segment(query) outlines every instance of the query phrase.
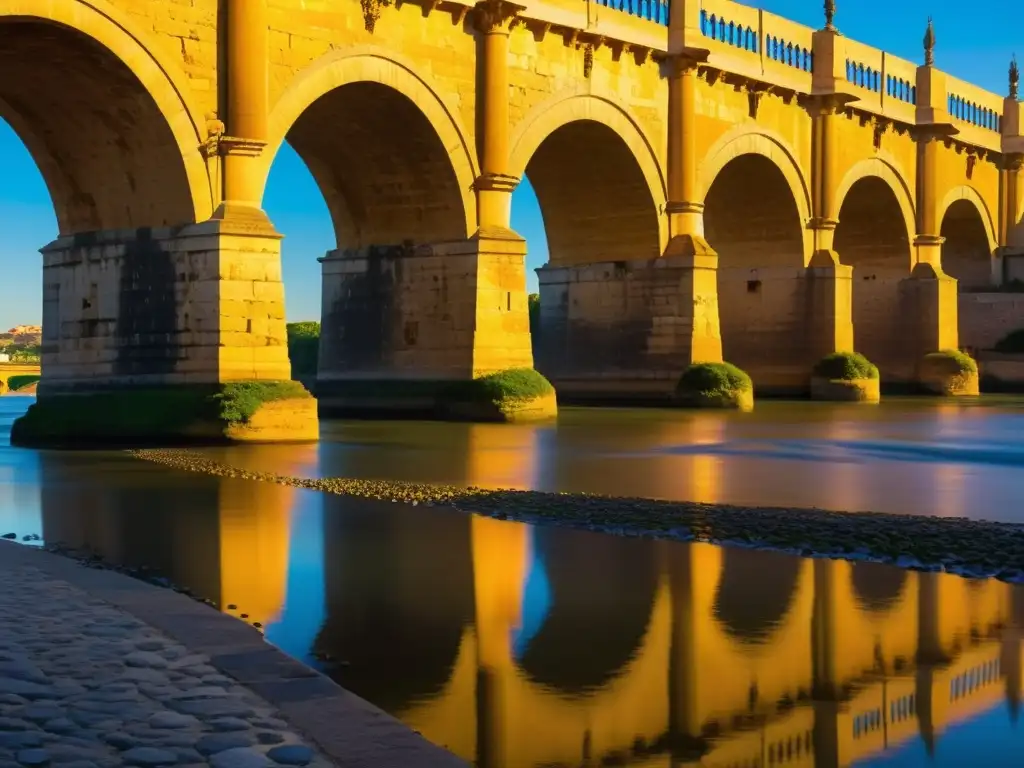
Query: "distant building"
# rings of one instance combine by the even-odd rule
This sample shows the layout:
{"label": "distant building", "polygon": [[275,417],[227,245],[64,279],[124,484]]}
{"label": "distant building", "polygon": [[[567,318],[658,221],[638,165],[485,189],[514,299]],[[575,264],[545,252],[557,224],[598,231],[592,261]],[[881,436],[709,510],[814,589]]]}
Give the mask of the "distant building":
{"label": "distant building", "polygon": [[0,353],[0,363],[6,363],[10,362],[10,357],[8,354],[4,353]]}

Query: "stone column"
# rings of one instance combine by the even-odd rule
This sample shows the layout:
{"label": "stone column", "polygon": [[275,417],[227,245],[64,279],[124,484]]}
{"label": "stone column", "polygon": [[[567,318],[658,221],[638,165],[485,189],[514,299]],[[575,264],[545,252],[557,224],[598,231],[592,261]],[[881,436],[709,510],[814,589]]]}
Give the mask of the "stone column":
{"label": "stone column", "polygon": [[834,249],[834,236],[838,221],[836,194],[837,177],[836,170],[837,123],[845,100],[842,96],[825,96],[811,107],[813,121],[812,194],[813,215],[809,225],[813,234],[813,253],[807,270],[808,286],[808,305],[807,342],[810,365],[830,353],[853,351],[855,342],[852,318],[852,267],[842,264],[840,256]]}
{"label": "stone column", "polygon": [[[668,177],[668,200],[666,209],[669,219],[670,238],[662,260],[664,266],[682,269],[680,277],[680,299],[677,307],[671,308],[681,313],[676,318],[681,328],[672,328],[672,343],[680,372],[693,362],[719,362],[723,359],[718,307],[717,273],[718,255],[704,238],[703,215],[704,207],[697,177],[696,120],[697,58],[680,53],[672,58],[669,84]],[[654,318],[653,327],[658,330],[658,318]]]}
{"label": "stone column", "polygon": [[214,218],[243,218],[270,226],[269,221],[261,209],[262,183],[259,157],[266,144],[268,133],[268,29],[266,0],[227,0],[227,29],[225,37],[227,67],[226,75],[227,135],[220,137],[219,150],[223,160],[223,201]]}
{"label": "stone column", "polygon": [[1016,280],[1024,280],[1024,211],[1021,206],[1024,201],[1024,176],[1020,173],[1024,159],[1024,155],[1015,153],[1004,156],[1000,177],[1000,189],[999,244],[993,266],[993,283],[1000,285]]}
{"label": "stone column", "polygon": [[511,194],[518,185],[519,178],[509,173],[509,101],[508,50],[511,25],[520,7],[502,0],[488,0],[477,6],[477,26],[481,35],[481,82],[484,90],[477,96],[480,116],[479,158],[482,172],[476,182],[479,235],[506,234],[510,229]]}
{"label": "stone column", "polygon": [[942,138],[940,132],[928,126],[917,132],[917,234],[914,240],[914,263],[910,277],[902,281],[900,286],[906,323],[906,341],[907,367],[913,366],[928,353],[958,348],[957,282],[943,271],[941,263],[941,250],[944,239],[939,233],[936,175]]}

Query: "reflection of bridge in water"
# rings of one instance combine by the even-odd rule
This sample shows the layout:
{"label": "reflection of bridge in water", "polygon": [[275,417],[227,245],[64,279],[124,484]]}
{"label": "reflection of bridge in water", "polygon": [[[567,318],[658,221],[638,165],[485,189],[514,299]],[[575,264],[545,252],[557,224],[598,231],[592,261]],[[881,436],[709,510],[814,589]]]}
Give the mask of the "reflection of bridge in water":
{"label": "reflection of bridge in water", "polygon": [[[349,664],[339,667],[338,680],[466,759],[488,768],[614,763],[654,767],[688,764],[669,748],[709,740],[702,764],[735,768],[759,766],[844,766],[919,737],[932,749],[949,726],[1006,702],[1015,719],[1021,695],[1024,592],[1004,584],[836,561],[810,561],[774,554],[610,537],[388,504],[368,504],[325,495],[322,537],[327,612],[314,646]],[[313,584],[287,581],[296,490],[279,486],[183,475],[173,491],[154,495],[150,467],[117,463],[117,481],[90,467],[95,493],[82,491],[81,478],[70,484],[66,461],[42,458],[44,531],[48,539],[87,540],[113,558],[154,565],[221,603],[236,602],[254,619],[270,625]],[[519,453],[497,450],[471,454],[505,462]],[[73,511],[59,488],[76,488]],[[514,484],[516,466],[505,471]]]}

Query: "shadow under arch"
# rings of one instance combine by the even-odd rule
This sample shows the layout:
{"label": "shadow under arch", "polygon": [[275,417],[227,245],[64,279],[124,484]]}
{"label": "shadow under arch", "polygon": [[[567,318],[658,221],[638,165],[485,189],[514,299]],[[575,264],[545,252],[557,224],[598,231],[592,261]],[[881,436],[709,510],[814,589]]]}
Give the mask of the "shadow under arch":
{"label": "shadow under arch", "polygon": [[518,660],[518,665],[532,682],[567,696],[581,696],[601,689],[617,677],[640,651],[652,616],[659,579],[655,542],[624,539],[565,529],[536,528],[535,533],[535,556],[543,559],[550,589],[550,610],[536,634],[531,638]]}
{"label": "shadow under arch", "polygon": [[907,583],[907,572],[902,569],[881,563],[863,562],[856,562],[851,565],[850,576],[854,596],[858,604],[866,611],[877,613],[885,613],[899,602]]}
{"label": "shadow under arch", "polygon": [[651,142],[626,107],[607,97],[573,91],[559,94],[537,106],[514,127],[511,138],[510,167],[512,175],[527,175],[537,195],[547,233],[551,267],[603,262],[640,260],[659,257],[667,240],[667,222],[661,214],[666,200],[665,177]]}
{"label": "shadow under arch", "polygon": [[775,552],[724,547],[723,551],[722,570],[713,605],[714,615],[728,634],[744,644],[765,644],[788,613],[797,592],[801,563],[798,557]]}
{"label": "shadow under arch", "polygon": [[896,175],[887,165],[878,165],[888,170],[885,175],[869,174],[847,179],[849,185],[841,203],[833,244],[842,263],[852,267],[852,314],[855,348],[879,367],[883,382],[910,377],[905,367],[914,363],[903,350],[904,336],[892,331],[901,326],[900,282],[911,275],[913,220],[908,218],[907,202],[900,199],[901,189],[889,175]]}
{"label": "shadow under arch", "polygon": [[783,170],[769,155],[747,151],[726,162],[709,186],[705,199],[704,221],[707,240],[719,255],[717,275],[723,358],[749,372],[758,390],[803,386],[808,374],[804,346],[793,341],[805,332],[804,293],[805,238],[800,211],[800,205]]}
{"label": "shadow under arch", "polygon": [[951,201],[945,209],[940,226],[940,235],[945,239],[941,248],[941,262],[944,273],[958,280],[958,290],[984,288],[992,285],[993,244],[984,214],[973,197],[964,196]]}
{"label": "shadow under arch", "polygon": [[441,693],[448,682],[457,660],[464,628],[472,624],[475,610],[470,516],[436,509],[427,514],[414,507],[356,500],[330,495],[324,497],[323,533],[326,588],[326,619],[314,643],[314,651],[347,663],[331,669],[329,674],[350,690],[394,715],[414,704],[424,702]]}
{"label": "shadow under arch", "polygon": [[608,126],[598,121],[583,119],[560,126],[539,145],[524,169],[536,193],[547,234],[551,266],[557,267],[616,261],[652,259],[660,256],[660,242],[658,209],[643,171],[626,142]]}
{"label": "shadow under arch", "polygon": [[51,196],[61,234],[180,225],[208,217],[213,204],[205,165],[198,148],[201,140],[189,109],[163,67],[151,59],[153,54],[111,20],[88,5],[66,1],[38,4],[38,10],[24,11],[25,3],[0,2],[0,113],[23,142],[39,168]]}
{"label": "shadow under arch", "polygon": [[411,64],[373,48],[359,48],[327,55],[299,74],[273,106],[269,118],[269,148],[264,161],[267,173],[280,145],[287,140],[309,169],[324,196],[333,221],[339,249],[466,239],[476,228],[474,181],[478,171],[462,127],[428,82],[416,74]]}

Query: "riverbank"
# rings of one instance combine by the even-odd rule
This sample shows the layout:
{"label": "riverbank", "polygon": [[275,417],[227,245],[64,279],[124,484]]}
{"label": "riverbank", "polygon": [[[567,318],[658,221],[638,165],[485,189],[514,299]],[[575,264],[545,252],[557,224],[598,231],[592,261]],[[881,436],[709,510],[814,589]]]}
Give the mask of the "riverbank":
{"label": "riverbank", "polygon": [[775,550],[803,556],[876,561],[919,570],[951,572],[970,577],[993,577],[1007,582],[1024,583],[1024,525],[906,515],[763,507],[744,507],[577,494],[471,488],[343,478],[311,479],[242,470],[182,449],[129,450],[135,457],[185,471],[268,482],[355,497],[404,503],[449,506],[465,512],[535,524],[568,526],[626,536],[641,536]]}
{"label": "riverbank", "polygon": [[465,764],[382,712],[265,643],[259,631],[178,593],[108,570],[88,568],[69,558],[0,540],[0,742],[0,766],[42,767],[55,762],[102,768],[210,765],[214,768],[252,768],[353,766],[360,768],[456,768]]}

